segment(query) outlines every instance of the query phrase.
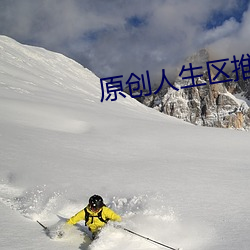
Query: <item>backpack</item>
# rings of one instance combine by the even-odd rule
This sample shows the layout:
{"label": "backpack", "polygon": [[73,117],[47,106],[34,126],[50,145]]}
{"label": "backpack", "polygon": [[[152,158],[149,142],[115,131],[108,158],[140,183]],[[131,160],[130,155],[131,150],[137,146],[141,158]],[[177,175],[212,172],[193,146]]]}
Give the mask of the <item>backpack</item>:
{"label": "backpack", "polygon": [[102,210],[96,215],[98,216],[94,216],[90,215],[91,214],[87,211],[87,207],[84,208],[85,214],[85,226],[87,226],[87,223],[91,217],[92,220],[90,224],[94,223],[93,222],[94,217],[96,217],[101,221],[105,223],[106,223],[110,220],[109,219],[105,220],[103,219],[102,214]]}

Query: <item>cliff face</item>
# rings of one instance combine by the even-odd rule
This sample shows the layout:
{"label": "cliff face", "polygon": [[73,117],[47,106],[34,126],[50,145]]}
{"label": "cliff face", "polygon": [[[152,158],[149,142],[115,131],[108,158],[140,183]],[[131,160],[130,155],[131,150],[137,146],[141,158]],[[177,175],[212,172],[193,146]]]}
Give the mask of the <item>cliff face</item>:
{"label": "cliff face", "polygon": [[[230,82],[225,84],[226,87],[229,92],[237,96],[241,96],[242,98],[246,99],[249,104],[250,100],[250,79],[244,80],[241,71],[239,71],[239,81],[235,82]],[[236,78],[235,73],[232,74],[232,78]],[[250,74],[249,75],[250,77]]]}
{"label": "cliff face", "polygon": [[[177,91],[170,87],[161,90],[157,95],[153,95],[141,98],[139,101],[150,107],[154,108],[166,114],[179,118],[197,125],[228,128],[243,129],[250,129],[250,110],[247,103],[250,98],[250,81],[244,81],[242,75],[239,74],[240,81],[236,82],[231,82],[215,84],[210,84],[206,67],[206,62],[209,61],[209,53],[204,49],[187,59],[186,63],[192,62],[193,66],[203,66],[202,72],[203,76],[198,78],[195,78],[196,84],[206,83],[206,85],[181,89],[182,86],[192,85],[191,79],[187,79],[183,80],[179,75],[172,84],[180,90]],[[195,70],[195,75],[199,74],[199,70]],[[232,72],[231,78],[235,79],[235,76]],[[210,72],[213,78],[214,73]]]}

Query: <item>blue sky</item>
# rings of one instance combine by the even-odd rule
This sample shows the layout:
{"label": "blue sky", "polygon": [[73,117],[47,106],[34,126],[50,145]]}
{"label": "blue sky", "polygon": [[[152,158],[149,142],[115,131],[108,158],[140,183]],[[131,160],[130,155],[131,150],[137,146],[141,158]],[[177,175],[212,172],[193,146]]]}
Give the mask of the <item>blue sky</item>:
{"label": "blue sky", "polygon": [[208,47],[215,60],[231,56],[231,54],[239,55],[249,52],[250,20],[249,0],[140,0],[46,0],[42,1],[24,0],[0,0],[0,34],[9,36],[20,42],[38,46],[62,53],[76,60],[99,76],[104,77],[119,75],[127,76],[131,73],[142,74],[149,70],[151,74],[156,80],[163,67],[169,75],[175,72],[176,66],[182,63],[184,59],[201,48]]}
{"label": "blue sky", "polygon": [[216,28],[216,27],[221,25],[227,20],[233,17],[236,21],[240,23],[242,22],[243,14],[247,11],[249,2],[248,0],[239,0],[236,7],[232,9],[228,12],[224,12],[223,9],[215,10],[215,11],[211,13],[211,17],[209,19],[206,23],[206,28],[209,29]]}

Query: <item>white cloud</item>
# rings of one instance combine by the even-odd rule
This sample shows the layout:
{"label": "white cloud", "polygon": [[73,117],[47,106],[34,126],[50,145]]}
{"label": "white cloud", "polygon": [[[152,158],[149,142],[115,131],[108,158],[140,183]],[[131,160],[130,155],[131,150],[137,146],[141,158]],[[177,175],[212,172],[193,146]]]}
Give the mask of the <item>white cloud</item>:
{"label": "white cloud", "polygon": [[[151,75],[161,74],[162,67],[169,71],[181,60],[203,46],[212,43],[214,48],[226,49],[225,42],[231,50],[238,45],[237,39],[233,38],[233,33],[237,33],[240,39],[249,38],[249,19],[247,13],[242,24],[238,23],[233,19],[224,22],[221,26],[209,31],[204,30],[204,26],[215,10],[223,10],[223,12],[228,13],[237,7],[237,0],[199,0],[157,0],[153,1],[147,0],[135,0],[131,1],[117,0],[74,0],[70,1],[64,0],[54,0],[34,1],[30,0],[14,1],[2,0],[0,4],[0,32],[22,41],[29,41],[44,47],[61,52],[77,59],[99,75],[105,77],[122,74],[127,75],[133,72],[138,74],[142,74],[149,70]],[[129,26],[128,19],[134,16],[140,17],[145,21],[143,26],[135,27]]]}
{"label": "white cloud", "polygon": [[200,43],[203,44],[211,44],[212,42],[217,41],[226,37],[228,37],[232,36],[232,34],[237,34],[240,27],[240,25],[234,18],[230,18],[230,19],[225,21],[222,25],[217,27],[210,30],[204,31],[200,36]]}
{"label": "white cloud", "polygon": [[[228,32],[227,36],[223,37],[220,39],[215,40],[214,42],[210,44],[210,49],[214,56],[215,54],[217,58],[231,58],[232,60],[233,55],[235,55],[239,58],[240,58],[242,54],[250,53],[250,47],[249,43],[250,37],[250,9],[247,9],[249,10],[245,12],[241,23],[233,24],[231,26],[232,29],[231,32]],[[225,26],[228,24],[225,24],[223,30],[226,30]]]}

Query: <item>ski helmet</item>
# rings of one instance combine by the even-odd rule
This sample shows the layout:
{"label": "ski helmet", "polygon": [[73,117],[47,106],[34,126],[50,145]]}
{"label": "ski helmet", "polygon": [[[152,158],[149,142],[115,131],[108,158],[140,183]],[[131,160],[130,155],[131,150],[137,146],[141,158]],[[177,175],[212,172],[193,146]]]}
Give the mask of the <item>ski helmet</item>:
{"label": "ski helmet", "polygon": [[90,197],[89,201],[89,205],[91,209],[96,210],[97,210],[103,207],[104,204],[103,201],[102,197],[98,195],[94,195]]}

